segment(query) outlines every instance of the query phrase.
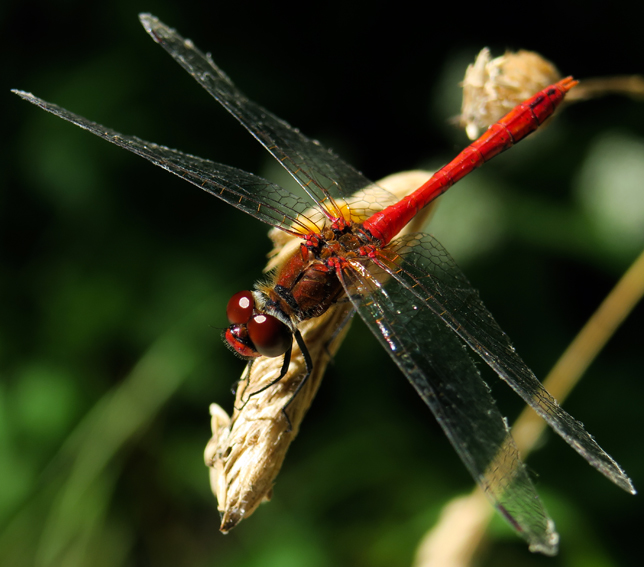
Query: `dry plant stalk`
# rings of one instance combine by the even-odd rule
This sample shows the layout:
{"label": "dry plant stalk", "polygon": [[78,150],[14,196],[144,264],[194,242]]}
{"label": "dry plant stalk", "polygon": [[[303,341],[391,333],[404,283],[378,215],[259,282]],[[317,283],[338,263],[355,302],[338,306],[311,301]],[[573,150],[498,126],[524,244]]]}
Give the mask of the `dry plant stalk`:
{"label": "dry plant stalk", "polygon": [[[253,513],[262,501],[270,499],[274,483],[290,444],[297,435],[302,420],[316,393],[328,364],[339,347],[349,327],[347,320],[352,308],[348,301],[341,301],[333,306],[322,316],[303,322],[299,328],[313,362],[313,371],[304,387],[290,403],[287,411],[292,426],[290,430],[283,411],[306,372],[304,360],[298,347],[294,345],[291,361],[286,375],[277,383],[256,395],[250,395],[279,377],[284,357],[271,358],[261,357],[245,370],[237,390],[234,413],[231,419],[217,403],[210,406],[213,435],[205,450],[205,461],[210,470],[211,487],[218,501],[218,508],[222,517],[220,531],[227,532]],[[399,199],[416,189],[431,176],[430,172],[412,171],[389,176],[377,184],[392,193]],[[275,246],[266,270],[278,268],[300,246],[301,240],[273,228],[269,234]],[[406,227],[405,233],[418,231],[427,221],[434,207],[432,203]]]}
{"label": "dry plant stalk", "polygon": [[584,79],[577,88],[571,91],[572,96],[567,97],[567,102],[570,103],[613,94],[631,97],[636,100],[640,100],[644,99],[644,77],[637,75],[631,75],[629,76],[621,76],[603,77]]}

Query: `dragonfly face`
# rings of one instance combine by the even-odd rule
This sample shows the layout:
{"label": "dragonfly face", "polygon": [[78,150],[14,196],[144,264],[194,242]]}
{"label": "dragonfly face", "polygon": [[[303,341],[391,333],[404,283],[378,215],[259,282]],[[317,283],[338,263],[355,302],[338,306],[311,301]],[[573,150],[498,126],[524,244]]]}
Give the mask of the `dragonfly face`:
{"label": "dragonfly face", "polygon": [[[290,328],[279,318],[259,309],[253,292],[247,291],[242,291],[237,293],[229,300],[226,311],[230,326],[224,333],[225,344],[236,354],[245,359],[251,360],[260,356],[275,357],[283,355],[291,348],[293,337]],[[260,302],[260,305],[265,305],[265,300]],[[255,292],[256,295],[263,292]]]}

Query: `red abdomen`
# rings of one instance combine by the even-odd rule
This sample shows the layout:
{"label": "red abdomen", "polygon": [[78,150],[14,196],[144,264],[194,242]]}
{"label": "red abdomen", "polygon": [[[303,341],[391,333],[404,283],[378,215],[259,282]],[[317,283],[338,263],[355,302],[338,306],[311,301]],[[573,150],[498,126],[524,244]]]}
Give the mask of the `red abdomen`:
{"label": "red abdomen", "polygon": [[363,223],[362,227],[384,246],[393,239],[408,222],[425,206],[443,193],[455,183],[476,168],[521,140],[534,131],[549,117],[553,114],[556,108],[562,101],[566,93],[578,83],[572,77],[568,77],[546,88],[516,107],[499,121],[491,126],[481,137],[466,148],[453,160],[434,174],[427,182],[413,193],[395,204],[373,215]]}

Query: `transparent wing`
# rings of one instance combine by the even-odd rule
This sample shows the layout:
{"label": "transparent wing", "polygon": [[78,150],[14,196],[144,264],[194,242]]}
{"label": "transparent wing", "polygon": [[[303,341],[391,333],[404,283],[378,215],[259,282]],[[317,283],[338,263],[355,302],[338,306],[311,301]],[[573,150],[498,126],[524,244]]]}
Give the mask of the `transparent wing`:
{"label": "transparent wing", "polygon": [[[347,199],[355,192],[372,184],[367,178],[317,142],[306,137],[297,130],[259,105],[249,100],[216,65],[210,56],[199,51],[190,40],[186,40],[151,14],[141,14],[140,19],[147,32],[158,43],[251,133],[289,172],[314,201],[336,218],[344,216],[333,199]],[[350,206],[349,219],[358,222],[370,215],[365,213],[370,203],[352,201]],[[391,194],[379,187],[380,196],[374,195],[375,201],[390,201]]]}
{"label": "transparent wing", "polygon": [[352,262],[354,268],[345,270],[340,277],[355,308],[431,410],[460,457],[474,478],[495,506],[517,532],[529,542],[531,550],[553,555],[557,550],[558,536],[521,461],[514,441],[486,386],[459,339],[453,334],[446,331],[444,323],[429,313],[424,304],[409,290],[373,266],[365,267],[360,260]]}
{"label": "transparent wing", "polygon": [[[555,431],[595,468],[624,490],[635,493],[632,483],[621,468],[595,441],[585,430],[582,424],[561,408],[519,356],[504,333],[479,298],[477,293],[444,248],[429,234],[417,233],[396,240],[380,252],[374,262],[392,277],[388,290],[394,283],[406,290],[405,295],[411,303],[429,309],[449,327],[531,406]],[[425,317],[429,324],[432,317]]]}
{"label": "transparent wing", "polygon": [[300,236],[313,230],[320,232],[324,220],[321,215],[305,217],[303,212],[311,209],[312,204],[287,190],[260,177],[245,171],[180,152],[176,150],[145,141],[133,136],[124,135],[38,98],[29,93],[13,90],[19,96],[51,113],[95,134],[106,140],[130,151],[171,172],[243,211],[268,224],[295,235]]}

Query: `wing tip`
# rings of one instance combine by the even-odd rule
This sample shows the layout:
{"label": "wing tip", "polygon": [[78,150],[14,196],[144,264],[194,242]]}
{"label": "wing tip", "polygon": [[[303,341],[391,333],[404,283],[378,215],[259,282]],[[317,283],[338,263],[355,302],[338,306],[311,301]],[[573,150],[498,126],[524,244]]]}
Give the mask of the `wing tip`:
{"label": "wing tip", "polygon": [[637,491],[634,486],[632,480],[622,471],[620,472],[622,473],[619,477],[613,478],[611,476],[611,480],[621,488],[632,495],[636,495]]}
{"label": "wing tip", "polygon": [[26,91],[24,91],[17,89],[11,89],[11,92],[17,95],[26,100],[32,100],[37,98],[31,93]]}
{"label": "wing tip", "polygon": [[558,552],[560,536],[556,530],[554,522],[548,517],[545,532],[537,539],[531,539],[529,542],[529,551],[536,553],[540,553],[547,556],[555,556]]}
{"label": "wing tip", "polygon": [[624,491],[633,495],[638,494],[634,486],[632,481],[628,476],[623,468],[609,455],[597,445],[601,453],[602,459],[593,458],[585,453],[580,453],[587,461],[608,479]]}
{"label": "wing tip", "polygon": [[141,23],[148,32],[149,32],[153,24],[155,24],[159,22],[158,18],[151,14],[152,13],[142,12],[138,16]]}
{"label": "wing tip", "polygon": [[157,17],[150,13],[143,12],[138,15],[139,19],[146,32],[159,44],[161,36],[159,32],[164,32],[168,30],[167,26],[162,22]]}

